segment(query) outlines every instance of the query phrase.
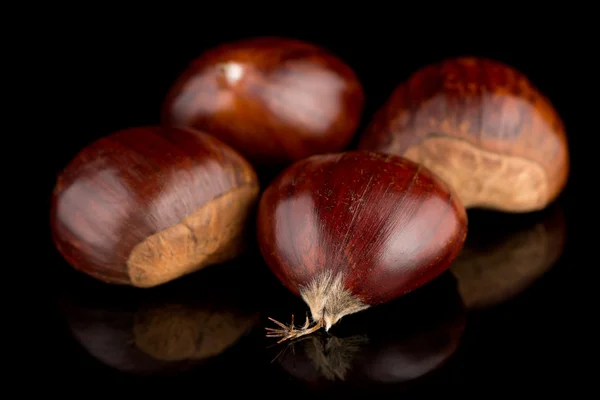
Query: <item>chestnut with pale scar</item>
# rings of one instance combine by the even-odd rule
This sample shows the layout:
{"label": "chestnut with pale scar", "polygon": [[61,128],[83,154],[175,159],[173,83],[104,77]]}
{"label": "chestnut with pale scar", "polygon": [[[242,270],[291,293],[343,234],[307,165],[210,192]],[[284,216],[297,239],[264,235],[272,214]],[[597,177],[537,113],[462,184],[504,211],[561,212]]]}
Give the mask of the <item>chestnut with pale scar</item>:
{"label": "chestnut with pale scar", "polygon": [[252,166],[236,151],[217,139],[205,133],[187,128],[163,127],[139,127],[123,130],[97,140],[79,152],[60,174],[53,194],[51,216],[53,240],[59,251],[74,268],[104,282],[142,287],[158,286],[213,264],[219,264],[237,257],[245,249],[247,240],[247,225],[259,195],[258,178]]}
{"label": "chestnut with pale scar", "polygon": [[394,89],[389,98],[376,113],[360,138],[359,149],[402,156],[427,167],[453,188],[465,206],[514,213],[525,213],[543,209],[556,199],[566,186],[570,167],[570,158],[565,126],[558,112],[550,101],[523,73],[512,67],[497,61],[473,57],[459,57],[423,67]]}

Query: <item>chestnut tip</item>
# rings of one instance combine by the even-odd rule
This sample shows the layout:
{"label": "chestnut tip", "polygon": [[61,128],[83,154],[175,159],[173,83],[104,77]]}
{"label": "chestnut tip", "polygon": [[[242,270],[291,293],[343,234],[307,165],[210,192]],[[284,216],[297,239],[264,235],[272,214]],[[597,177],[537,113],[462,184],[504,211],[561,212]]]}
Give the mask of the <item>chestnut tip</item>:
{"label": "chestnut tip", "polygon": [[244,77],[246,70],[245,66],[239,62],[233,61],[229,61],[218,64],[216,68],[221,74],[225,81],[229,86],[233,86],[237,83]]}
{"label": "chestnut tip", "polygon": [[333,325],[340,319],[334,320],[333,320],[327,317],[325,317],[325,326],[324,328],[327,333]]}

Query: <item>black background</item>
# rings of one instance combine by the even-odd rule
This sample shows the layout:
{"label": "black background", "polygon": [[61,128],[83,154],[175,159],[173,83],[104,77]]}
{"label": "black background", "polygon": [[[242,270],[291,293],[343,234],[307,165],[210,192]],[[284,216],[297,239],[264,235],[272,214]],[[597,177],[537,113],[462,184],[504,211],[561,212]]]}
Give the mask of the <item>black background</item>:
{"label": "black background", "polygon": [[[43,140],[45,148],[43,221],[47,221],[50,195],[57,174],[80,149],[99,137],[127,127],[158,123],[160,104],[171,83],[187,64],[205,49],[230,40],[255,36],[276,35],[307,40],[328,48],[354,68],[364,85],[367,101],[362,126],[389,95],[394,87],[423,65],[456,55],[479,55],[507,62],[527,74],[534,84],[551,99],[566,124],[571,154],[571,178],[559,201],[567,221],[567,243],[559,261],[546,275],[520,296],[488,312],[467,316],[467,329],[457,353],[444,372],[415,387],[384,389],[405,396],[477,395],[484,396],[506,389],[514,394],[528,391],[552,393],[562,389],[572,394],[579,389],[591,370],[586,364],[591,348],[584,338],[590,316],[584,306],[590,303],[580,283],[595,261],[579,249],[589,235],[583,232],[593,216],[587,210],[592,201],[585,186],[590,178],[584,156],[591,127],[584,108],[593,92],[587,85],[595,56],[586,52],[588,44],[578,32],[562,33],[529,26],[525,29],[458,29],[454,26],[436,28],[424,22],[418,29],[380,23],[374,18],[360,23],[311,18],[299,23],[266,23],[246,18],[241,26],[222,13],[215,15],[206,13],[193,24],[175,21],[163,24],[142,19],[124,22],[104,17],[93,23],[93,12],[87,20],[67,19],[56,25],[44,47],[52,56],[50,97],[47,105],[56,110],[49,122],[54,124],[53,134]],[[39,327],[27,348],[34,351],[27,374],[55,389],[80,393],[78,383],[87,388],[151,390],[164,383],[178,394],[181,389],[196,396],[241,392],[247,395],[277,398],[313,395],[262,356],[260,332],[210,366],[167,377],[142,377],[120,372],[91,357],[71,336],[56,299],[74,287],[98,287],[72,271],[55,251],[49,236],[49,226],[42,222],[44,260],[33,268],[37,281],[35,299],[44,299],[35,306],[35,325]],[[292,302],[272,281],[273,295],[257,287],[261,304]],[[259,257],[255,257],[253,266],[259,270],[258,276],[268,279]],[[344,392],[344,396],[359,393],[335,387],[329,396]],[[394,318],[389,329],[403,322]]]}

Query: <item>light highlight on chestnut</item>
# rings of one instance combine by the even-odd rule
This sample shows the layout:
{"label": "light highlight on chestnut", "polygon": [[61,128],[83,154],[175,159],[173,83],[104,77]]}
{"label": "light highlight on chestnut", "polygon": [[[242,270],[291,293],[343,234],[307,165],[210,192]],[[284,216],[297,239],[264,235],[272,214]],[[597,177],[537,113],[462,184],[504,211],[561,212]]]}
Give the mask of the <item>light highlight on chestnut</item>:
{"label": "light highlight on chestnut", "polygon": [[161,127],[138,127],[119,131],[96,141],[80,151],[58,177],[52,200],[51,218],[53,239],[58,250],[74,268],[104,282],[142,287],[157,286],[211,265],[230,260],[240,254],[246,246],[246,225],[258,199],[259,187],[257,175],[249,163],[237,152],[219,140],[207,134],[187,128]]}
{"label": "light highlight on chestnut", "polygon": [[342,151],[350,142],[355,133],[361,118],[364,105],[363,88],[356,74],[344,61],[329,51],[314,44],[288,38],[264,37],[230,42],[205,51],[175,80],[166,97],[162,109],[162,120],[165,125],[186,126],[206,131],[235,148],[257,166],[281,166],[315,154]]}

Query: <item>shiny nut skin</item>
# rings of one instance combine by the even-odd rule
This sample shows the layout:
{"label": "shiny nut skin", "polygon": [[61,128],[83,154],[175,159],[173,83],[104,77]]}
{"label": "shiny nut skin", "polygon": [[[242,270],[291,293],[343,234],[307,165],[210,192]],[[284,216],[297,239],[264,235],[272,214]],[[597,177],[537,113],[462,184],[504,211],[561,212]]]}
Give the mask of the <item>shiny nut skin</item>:
{"label": "shiny nut skin", "polygon": [[211,136],[191,129],[150,126],[125,129],[99,139],[80,151],[59,175],[52,196],[51,217],[52,237],[59,252],[75,269],[108,283],[148,287],[164,283],[207,265],[218,263],[238,254],[244,242],[244,226],[258,196],[258,183],[256,174],[250,164],[233,149]]}
{"label": "shiny nut skin", "polygon": [[314,154],[340,151],[347,146],[355,133],[360,121],[364,100],[363,89],[356,74],[345,62],[327,50],[313,44],[293,39],[272,37],[261,37],[226,43],[204,52],[188,66],[176,80],[167,95],[162,108],[162,120],[165,124],[191,127],[206,131],[235,148],[256,165],[283,165]]}
{"label": "shiny nut skin", "polygon": [[543,209],[558,196],[566,184],[569,171],[569,153],[565,127],[556,109],[525,75],[514,68],[497,61],[472,57],[458,57],[423,67],[398,86],[374,117],[360,139],[359,148],[403,156],[426,166],[453,187],[467,208],[485,208],[508,212],[528,212]]}
{"label": "shiny nut skin", "polygon": [[372,305],[386,302],[422,286],[444,272],[462,248],[467,230],[467,217],[464,208],[449,188],[427,169],[401,157],[362,151],[353,151],[335,154],[316,155],[295,163],[287,169],[267,187],[259,203],[257,228],[260,248],[267,263],[277,277],[292,293],[299,294],[298,289],[324,270],[345,274],[344,284],[346,289],[367,304]]}

